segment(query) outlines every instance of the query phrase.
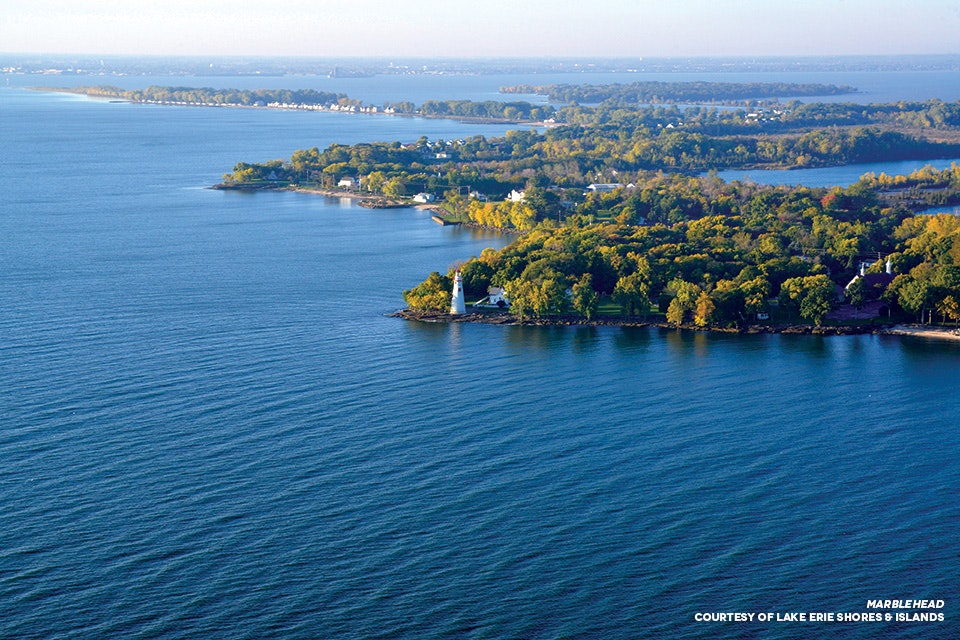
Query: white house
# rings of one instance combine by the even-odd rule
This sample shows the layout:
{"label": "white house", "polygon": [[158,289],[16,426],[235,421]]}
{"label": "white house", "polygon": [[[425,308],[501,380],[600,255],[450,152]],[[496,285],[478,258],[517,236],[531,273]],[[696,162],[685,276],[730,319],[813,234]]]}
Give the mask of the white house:
{"label": "white house", "polygon": [[359,179],[356,179],[352,177],[345,177],[340,179],[337,186],[340,188],[352,189],[359,188],[360,183]]}
{"label": "white house", "polygon": [[522,202],[525,196],[525,191],[512,190],[508,196],[507,196],[506,200],[512,202]]}
{"label": "white house", "polygon": [[421,193],[416,194],[413,198],[414,201],[420,203],[430,203],[435,201],[435,196],[430,193],[421,192]]}
{"label": "white house", "polygon": [[473,304],[474,307],[481,308],[497,308],[504,309],[510,306],[503,288],[491,286],[488,289],[488,295]]}
{"label": "white house", "polygon": [[612,192],[613,191],[624,187],[624,185],[619,183],[605,183],[603,184],[591,184],[586,187],[586,190],[589,191],[600,193]]}

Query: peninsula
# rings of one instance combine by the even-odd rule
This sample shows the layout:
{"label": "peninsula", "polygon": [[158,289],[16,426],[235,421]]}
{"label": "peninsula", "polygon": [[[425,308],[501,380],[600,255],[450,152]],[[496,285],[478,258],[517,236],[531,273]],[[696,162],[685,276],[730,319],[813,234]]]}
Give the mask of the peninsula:
{"label": "peninsula", "polygon": [[[960,103],[937,101],[869,105],[765,102],[734,108],[635,105],[616,94],[594,106],[570,105],[557,109],[545,130],[511,130],[505,137],[365,143],[296,150],[287,161],[236,164],[217,189],[306,189],[328,194],[334,190],[393,203],[419,202],[441,207],[448,220],[519,233],[515,241],[503,250],[488,249],[458,266],[467,299],[479,300],[494,286],[506,295],[511,319],[566,322],[572,314],[588,321],[650,322],[728,330],[754,326],[871,326],[902,321],[960,323],[960,219],[951,215],[915,215],[923,209],[960,203],[960,165],[939,171],[928,168],[899,176],[869,174],[847,188],[766,187],[697,174],[718,168],[755,167],[799,168],[894,160],[960,157]],[[449,309],[453,272],[435,274],[403,293],[411,318]]]}

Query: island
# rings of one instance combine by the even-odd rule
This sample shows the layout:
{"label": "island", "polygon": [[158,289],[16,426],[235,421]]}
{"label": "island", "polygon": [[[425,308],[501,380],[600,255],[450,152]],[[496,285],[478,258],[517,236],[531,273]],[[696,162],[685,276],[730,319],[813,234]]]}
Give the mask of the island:
{"label": "island", "polygon": [[747,100],[763,100],[808,97],[819,97],[852,94],[858,92],[854,87],[811,83],[748,83],[689,81],[684,82],[638,81],[639,82],[598,85],[566,84],[538,85],[516,85],[500,87],[500,92],[507,94],[540,94],[555,103],[597,104],[612,101],[631,104],[689,103],[696,104],[735,104]]}
{"label": "island", "polygon": [[288,160],[237,164],[215,189],[293,189],[366,198],[371,207],[422,203],[436,208],[440,219],[518,234],[509,246],[468,257],[445,274],[436,272],[404,292],[405,317],[429,321],[448,318],[455,277],[468,301],[481,301],[495,287],[503,305],[462,315],[461,320],[493,322],[656,324],[714,330],[858,332],[905,322],[960,324],[960,218],[953,215],[917,215],[930,207],[960,204],[960,165],[938,170],[927,167],[907,175],[867,175],[845,188],[778,187],[720,180],[711,170],[741,167],[806,168],[892,160],[960,157],[960,103],[938,101],[865,105],[759,101],[740,108],[635,104],[604,86],[601,104],[558,107],[544,127],[513,130],[502,137],[362,143],[296,150]]}

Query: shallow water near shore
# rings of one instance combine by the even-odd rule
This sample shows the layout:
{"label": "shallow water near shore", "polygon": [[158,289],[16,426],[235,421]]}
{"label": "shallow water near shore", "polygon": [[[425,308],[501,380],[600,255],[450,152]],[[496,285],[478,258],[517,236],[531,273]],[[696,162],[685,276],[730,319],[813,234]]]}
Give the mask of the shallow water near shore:
{"label": "shallow water near shore", "polygon": [[[122,105],[0,90],[8,162],[0,195],[0,370],[4,423],[0,444],[0,638],[401,638],[837,637],[946,638],[957,636],[960,461],[956,385],[960,345],[907,337],[694,334],[653,328],[508,326],[416,323],[387,317],[424,275],[512,238],[435,224],[427,211],[369,208],[298,192],[242,193],[204,189],[237,161],[282,157],[295,148],[341,141],[471,135],[487,128],[448,122]],[[695,622],[695,613],[723,611],[865,611],[866,600],[921,597],[945,599],[947,622],[770,626]]]}

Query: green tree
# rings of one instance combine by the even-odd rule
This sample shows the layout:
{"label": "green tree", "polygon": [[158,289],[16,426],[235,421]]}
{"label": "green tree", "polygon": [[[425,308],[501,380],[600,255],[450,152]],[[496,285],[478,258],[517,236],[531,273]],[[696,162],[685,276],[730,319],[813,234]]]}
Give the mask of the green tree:
{"label": "green tree", "polygon": [[508,282],[505,288],[510,301],[510,312],[521,317],[542,316],[558,312],[562,309],[565,298],[564,288],[552,273],[535,281],[524,278],[517,278]]}
{"label": "green tree", "polygon": [[783,283],[780,296],[781,306],[789,309],[798,310],[801,318],[812,322],[817,326],[821,325],[823,320],[827,313],[832,310],[835,297],[833,283],[826,275],[820,274],[819,275],[791,278]]}
{"label": "green tree", "polygon": [[383,192],[386,197],[396,198],[403,197],[405,194],[405,186],[403,182],[398,176],[387,181],[383,186]]}
{"label": "green tree", "polygon": [[764,276],[759,276],[742,283],[739,288],[744,297],[744,311],[754,319],[758,313],[767,310],[767,299],[770,293],[770,283]]}
{"label": "green tree", "polygon": [[425,281],[413,288],[403,292],[403,298],[409,308],[416,310],[444,310],[449,309],[452,295],[452,283],[449,277],[443,276],[437,272],[432,272]]}
{"label": "green tree", "polygon": [[863,278],[858,277],[849,284],[845,291],[845,295],[848,303],[858,311],[863,308],[866,301],[866,286]]}
{"label": "green tree", "polygon": [[807,320],[813,321],[815,325],[820,326],[824,318],[833,308],[835,298],[834,285],[827,275],[820,275],[804,277],[804,285],[806,292],[800,304],[800,316]]}
{"label": "green tree", "polygon": [[629,275],[619,278],[614,288],[612,296],[615,303],[620,305],[624,315],[634,315],[638,313],[646,313],[649,306],[649,286],[643,277],[638,271]]}
{"label": "green tree", "polygon": [[938,309],[943,315],[945,319],[949,318],[955,321],[955,326],[960,327],[960,302],[952,295],[946,295],[938,304]]}
{"label": "green tree", "polygon": [[679,327],[683,322],[685,317],[686,309],[682,302],[678,298],[674,297],[669,304],[666,313],[666,320],[670,323],[677,325]]}
{"label": "green tree", "polygon": [[386,175],[381,171],[373,171],[367,175],[364,182],[368,192],[377,193],[381,192],[386,182]]}
{"label": "green tree", "polygon": [[928,282],[923,280],[907,276],[908,279],[901,285],[897,288],[898,301],[901,307],[907,312],[916,315],[921,322],[925,321],[926,310],[930,295],[930,288]]}
{"label": "green tree", "polygon": [[572,290],[573,295],[572,304],[576,312],[584,316],[589,320],[596,313],[598,306],[598,296],[592,285],[592,275],[588,273],[584,273],[578,282],[573,285]]}
{"label": "green tree", "polygon": [[319,151],[316,146],[306,150],[296,150],[292,155],[290,161],[291,168],[295,174],[298,180],[303,181],[307,176],[308,170],[318,167],[319,163]]}
{"label": "green tree", "polygon": [[666,316],[668,321],[678,326],[684,322],[687,312],[695,310],[699,298],[702,291],[698,285],[681,280],[675,280],[670,284],[670,288],[676,292],[674,297],[668,306]]}

